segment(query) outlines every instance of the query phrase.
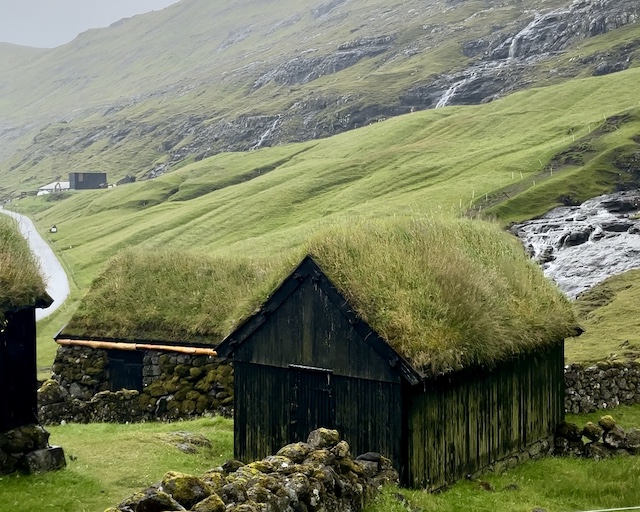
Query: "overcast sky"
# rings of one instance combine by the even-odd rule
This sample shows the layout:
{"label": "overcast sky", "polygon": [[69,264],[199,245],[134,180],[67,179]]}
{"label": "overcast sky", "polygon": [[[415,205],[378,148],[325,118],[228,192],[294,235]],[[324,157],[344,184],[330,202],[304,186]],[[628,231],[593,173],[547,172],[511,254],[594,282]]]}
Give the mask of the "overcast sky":
{"label": "overcast sky", "polygon": [[105,27],[122,18],[160,9],[177,2],[179,0],[0,0],[0,41],[27,46],[50,48],[62,45],[72,40],[80,33],[90,28]]}

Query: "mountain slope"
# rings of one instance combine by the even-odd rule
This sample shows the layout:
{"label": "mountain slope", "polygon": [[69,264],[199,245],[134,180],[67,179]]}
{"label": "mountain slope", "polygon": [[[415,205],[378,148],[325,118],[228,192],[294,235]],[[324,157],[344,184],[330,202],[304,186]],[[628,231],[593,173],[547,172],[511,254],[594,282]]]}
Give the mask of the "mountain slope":
{"label": "mountain slope", "polygon": [[555,86],[520,92],[489,104],[412,113],[326,139],[239,153],[226,153],[205,159],[155,179],[106,190],[80,192],[14,202],[17,207],[35,214],[40,226],[57,225],[58,233],[49,235],[71,266],[81,289],[85,289],[108,258],[124,247],[201,247],[219,254],[278,255],[300,245],[317,227],[347,216],[419,215],[423,213],[461,213],[472,207],[511,220],[527,219],[567,200],[579,201],[617,187],[638,186],[640,174],[632,159],[640,153],[640,114],[635,86],[640,79],[640,67],[613,75],[577,80]]}
{"label": "mountain slope", "polygon": [[274,2],[265,0],[219,3],[202,0],[183,0],[169,8],[118,22],[107,29],[87,31],[69,44],[41,54],[0,74],[0,176],[4,189],[0,191],[0,199],[66,175],[68,171],[107,170],[112,181],[127,174],[150,178],[221,151],[241,150],[324,137],[402,113],[434,107],[439,103],[478,103],[536,84],[556,83],[571,77],[615,71],[632,66],[640,45],[639,6],[631,0],[565,2],[561,0],[515,0],[499,3],[492,0],[472,0],[463,2],[406,0],[393,5],[376,0],[335,0],[323,3],[311,0]]}

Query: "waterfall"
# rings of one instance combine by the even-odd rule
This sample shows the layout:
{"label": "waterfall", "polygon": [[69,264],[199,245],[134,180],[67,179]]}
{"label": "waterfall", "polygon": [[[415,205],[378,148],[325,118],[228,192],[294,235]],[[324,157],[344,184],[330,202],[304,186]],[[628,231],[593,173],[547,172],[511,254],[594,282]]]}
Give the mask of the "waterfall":
{"label": "waterfall", "polygon": [[273,132],[277,126],[280,121],[280,116],[279,114],[273,123],[262,135],[256,144],[249,149],[254,150],[260,148],[264,142]]}
{"label": "waterfall", "polygon": [[477,73],[473,72],[470,76],[463,79],[455,83],[451,86],[447,90],[438,101],[435,107],[436,109],[441,108],[447,106],[458,90],[461,86],[462,87],[476,78]]}

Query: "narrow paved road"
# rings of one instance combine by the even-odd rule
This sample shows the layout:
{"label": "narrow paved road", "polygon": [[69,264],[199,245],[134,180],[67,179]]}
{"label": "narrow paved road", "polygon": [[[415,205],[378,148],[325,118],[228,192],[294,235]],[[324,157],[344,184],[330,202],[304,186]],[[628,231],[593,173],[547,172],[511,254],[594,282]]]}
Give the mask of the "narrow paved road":
{"label": "narrow paved road", "polygon": [[33,223],[28,217],[6,210],[0,207],[0,213],[8,215],[16,219],[21,233],[28,242],[30,249],[36,257],[40,265],[41,272],[47,285],[47,293],[55,300],[48,309],[36,309],[36,319],[39,320],[51,314],[62,305],[68,296],[70,291],[69,284],[66,273],[51,248],[44,239],[40,236]]}

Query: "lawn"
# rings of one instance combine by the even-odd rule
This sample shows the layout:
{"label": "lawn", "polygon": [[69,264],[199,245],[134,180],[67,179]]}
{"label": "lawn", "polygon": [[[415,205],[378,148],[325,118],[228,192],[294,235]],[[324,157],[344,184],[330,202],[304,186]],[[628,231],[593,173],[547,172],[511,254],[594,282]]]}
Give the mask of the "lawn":
{"label": "lawn", "polygon": [[[95,424],[87,425],[69,424],[47,428],[51,435],[50,444],[63,446],[67,459],[68,466],[61,471],[30,476],[13,475],[0,477],[0,511],[100,512],[130,495],[160,480],[166,471],[173,470],[199,475],[233,457],[233,429],[231,420],[215,417],[175,423],[111,424]],[[166,434],[181,431],[204,435],[212,442],[212,449],[202,449],[198,454],[186,454],[165,440]]]}
{"label": "lawn", "polygon": [[[172,423],[65,425],[49,428],[52,443],[64,446],[69,465],[63,471],[31,476],[12,475],[0,477],[0,512],[12,512],[16,510],[46,512],[100,512],[160,479],[166,471],[173,470],[199,475],[233,457],[233,429],[231,420],[216,417]],[[597,461],[572,458],[550,458],[526,463],[501,475],[485,474],[477,481],[461,481],[442,493],[432,494],[417,490],[389,487],[367,507],[367,512],[406,512],[407,508],[398,498],[398,492],[408,500],[413,510],[445,512],[464,511],[480,512],[511,511],[529,512],[537,506],[552,512],[566,512],[640,505],[640,456]],[[185,431],[206,436],[212,443],[212,449],[189,455],[163,440],[167,433]],[[640,405],[607,411],[624,427],[640,426]],[[586,421],[597,420],[603,413],[594,413],[587,415],[569,416],[568,420],[583,425]]]}

